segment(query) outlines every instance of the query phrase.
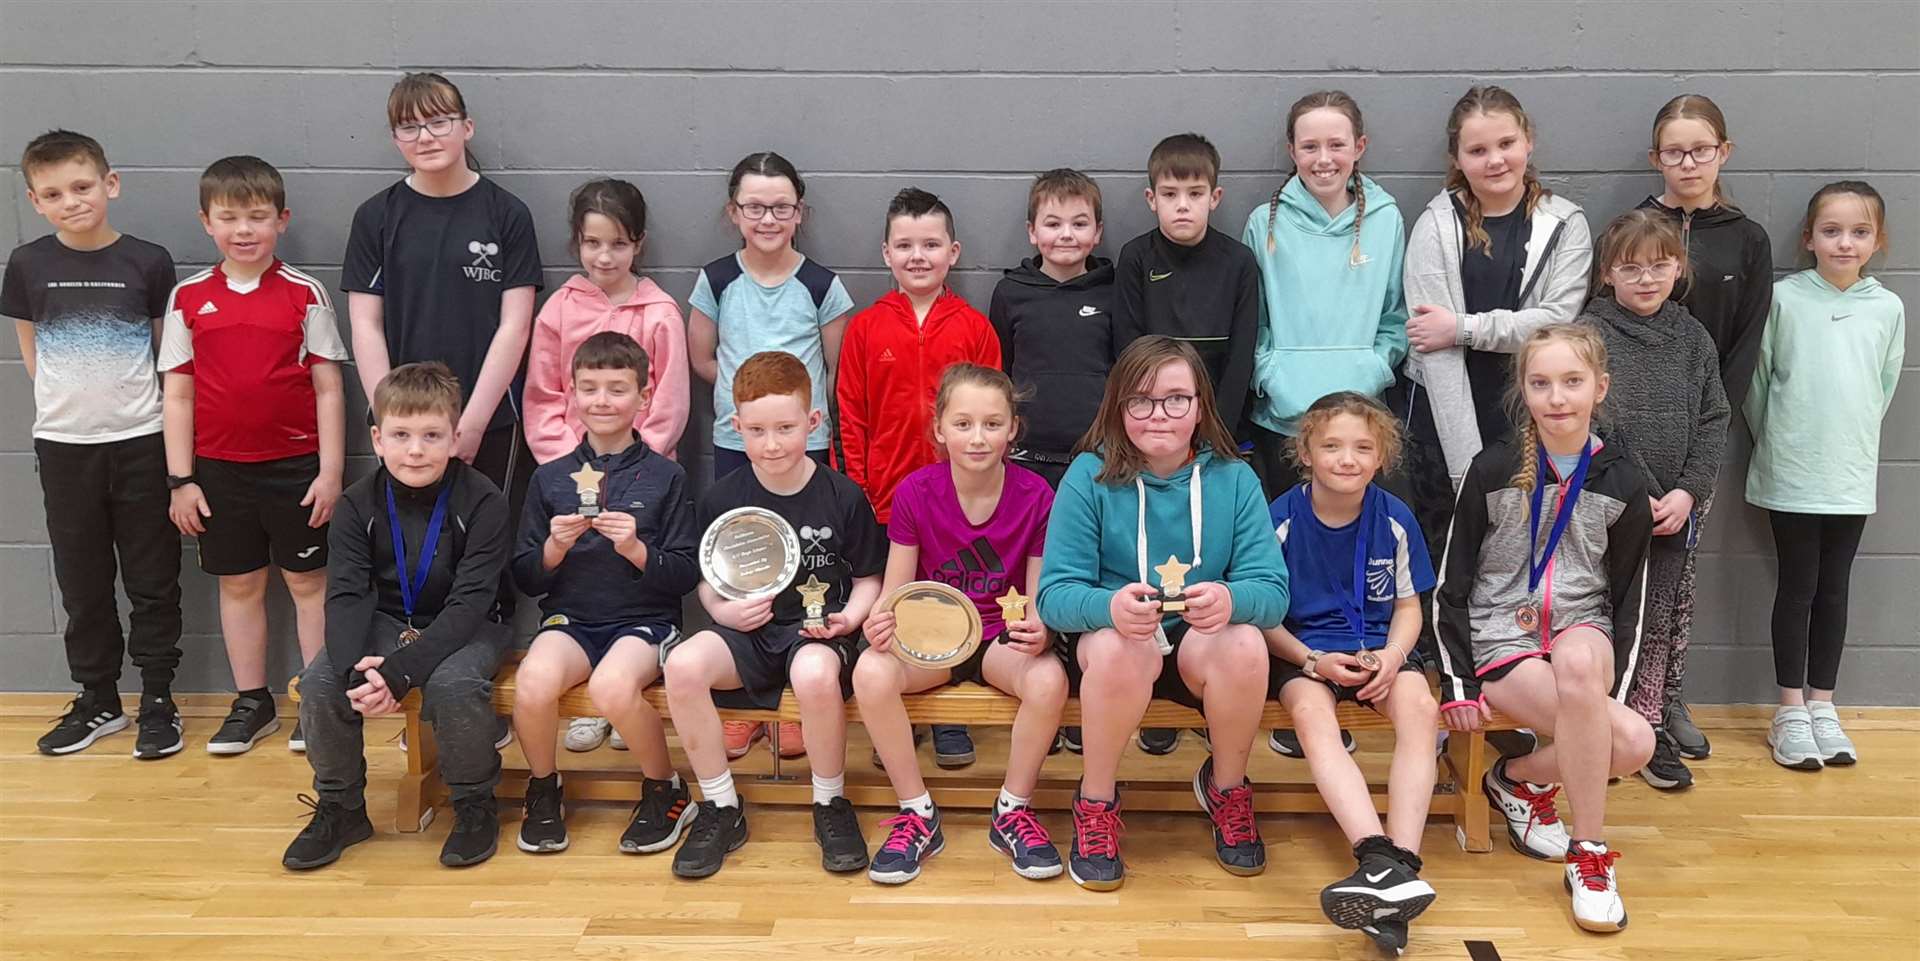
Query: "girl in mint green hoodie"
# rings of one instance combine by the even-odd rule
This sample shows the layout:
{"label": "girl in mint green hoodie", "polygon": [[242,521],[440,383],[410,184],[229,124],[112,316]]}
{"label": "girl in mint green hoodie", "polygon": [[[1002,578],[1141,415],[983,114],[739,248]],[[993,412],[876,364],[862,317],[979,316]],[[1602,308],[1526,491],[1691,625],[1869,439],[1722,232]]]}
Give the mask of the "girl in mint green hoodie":
{"label": "girl in mint green hoodie", "polygon": [[1240,876],[1259,874],[1266,864],[1245,767],[1265,700],[1268,659],[1262,630],[1281,624],[1288,606],[1287,574],[1258,480],[1236,454],[1232,436],[1219,417],[1203,364],[1191,346],[1162,335],[1141,336],[1122,352],[1106,384],[1098,415],[1061,483],[1051,516],[1036,602],[1041,621],[1070,637],[1069,674],[1079,680],[1085,772],[1073,806],[1074,840],[1067,868],[1077,883],[1092,890],[1116,890],[1124,880],[1116,777],[1121,751],[1155,696],[1204,711],[1214,752],[1194,775],[1195,794],[1214,823],[1216,854],[1225,870]]}
{"label": "girl in mint green hoodie", "polygon": [[1248,220],[1241,239],[1255,254],[1262,276],[1261,320],[1255,353],[1253,383],[1254,465],[1271,500],[1303,480],[1286,453],[1301,416],[1319,397],[1348,390],[1379,399],[1395,379],[1395,370],[1408,351],[1402,270],[1405,248],[1404,222],[1393,197],[1357,170],[1368,143],[1358,103],[1342,91],[1318,91],[1293,103],[1286,121],[1287,150],[1297,170]]}
{"label": "girl in mint green hoodie", "polygon": [[1867,263],[1885,244],[1885,203],[1875,189],[1862,181],[1842,181],[1822,187],[1810,201],[1801,239],[1817,265],[1777,281],[1745,412],[1756,441],[1747,479],[1746,500],[1768,511],[1780,562],[1771,630],[1780,702],[1768,735],[1774,759],[1783,766],[1809,770],[1856,761],[1858,752],[1842,728],[1832,702],[1847,624],[1850,569],[1868,516],[1875,512],[1881,424],[1895,391],[1904,355],[1904,309],[1899,297],[1862,273]]}

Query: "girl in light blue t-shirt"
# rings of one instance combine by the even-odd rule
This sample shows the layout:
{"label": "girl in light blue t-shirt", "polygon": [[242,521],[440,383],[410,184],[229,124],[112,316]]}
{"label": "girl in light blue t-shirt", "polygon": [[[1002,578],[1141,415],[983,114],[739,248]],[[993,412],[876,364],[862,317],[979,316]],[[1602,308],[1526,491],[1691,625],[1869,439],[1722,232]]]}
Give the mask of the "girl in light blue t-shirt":
{"label": "girl in light blue t-shirt", "polygon": [[[747,358],[762,351],[785,351],[804,361],[813,382],[813,408],[828,410],[833,368],[847,314],[854,305],[836,273],[803,256],[792,244],[805,215],[804,184],[794,165],[775,152],[756,152],[741,160],[731,172],[726,213],[743,238],[741,250],[703,266],[689,298],[688,344],[693,371],[714,385],[713,462],[715,479],[747,464],[742,439],[732,425],[734,373]],[[833,427],[824,421],[808,438],[809,455],[825,464]]]}

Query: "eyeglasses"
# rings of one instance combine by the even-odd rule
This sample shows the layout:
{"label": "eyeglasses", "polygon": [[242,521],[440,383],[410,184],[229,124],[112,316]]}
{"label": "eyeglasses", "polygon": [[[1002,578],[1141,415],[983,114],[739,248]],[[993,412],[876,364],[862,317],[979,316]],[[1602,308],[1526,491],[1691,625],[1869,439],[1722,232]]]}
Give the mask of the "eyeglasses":
{"label": "eyeglasses", "polygon": [[758,203],[735,204],[736,208],[746,219],[756,221],[763,219],[770,211],[776,221],[791,221],[797,214],[800,208],[798,204],[783,202],[771,205]]}
{"label": "eyeglasses", "polygon": [[465,118],[460,115],[437,117],[420,123],[405,123],[395,126],[392,132],[396,140],[403,142],[415,142],[421,138],[423,131],[437,138],[444,138],[452,132],[456,123]]}
{"label": "eyeglasses", "polygon": [[1678,270],[1677,262],[1670,260],[1646,266],[1635,264],[1617,264],[1610,269],[1609,273],[1617,283],[1632,284],[1640,283],[1650,279],[1656,282],[1665,282],[1674,278]]}
{"label": "eyeglasses", "polygon": [[1179,418],[1185,416],[1192,407],[1195,397],[1188,394],[1174,394],[1159,398],[1143,395],[1135,395],[1126,400],[1124,410],[1132,420],[1148,420],[1158,407],[1168,418]]}
{"label": "eyeglasses", "polygon": [[1690,150],[1679,148],[1665,148],[1657,151],[1657,158],[1660,164],[1667,167],[1678,167],[1690,156],[1696,164],[1707,164],[1718,157],[1723,144],[1698,145]]}

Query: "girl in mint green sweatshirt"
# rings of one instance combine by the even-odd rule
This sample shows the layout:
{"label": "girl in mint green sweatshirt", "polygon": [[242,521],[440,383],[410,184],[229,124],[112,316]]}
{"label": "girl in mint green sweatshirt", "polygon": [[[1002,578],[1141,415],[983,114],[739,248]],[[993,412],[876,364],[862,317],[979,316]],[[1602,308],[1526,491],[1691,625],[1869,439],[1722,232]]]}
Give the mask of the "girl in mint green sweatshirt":
{"label": "girl in mint green sweatshirt", "polygon": [[1264,847],[1257,830],[1246,763],[1265,700],[1268,658],[1262,630],[1280,625],[1288,606],[1287,574],[1257,477],[1236,455],[1232,435],[1220,419],[1204,366],[1191,345],[1151,334],[1125,348],[1108,378],[1097,419],[1085,435],[1056,495],[1036,599],[1041,621],[1069,636],[1069,674],[1079,680],[1085,772],[1073,806],[1074,837],[1068,868],[1076,882],[1092,890],[1116,890],[1124,880],[1116,777],[1121,751],[1155,696],[1204,711],[1214,752],[1194,776],[1195,793],[1213,822],[1217,858],[1228,872],[1247,877],[1265,870]]}
{"label": "girl in mint green sweatshirt", "polygon": [[1756,441],[1747,479],[1746,500],[1768,511],[1780,562],[1771,629],[1780,702],[1768,736],[1774,759],[1783,766],[1808,770],[1855,762],[1858,753],[1841,726],[1832,701],[1846,632],[1850,569],[1868,516],[1875,512],[1881,424],[1899,380],[1904,351],[1904,309],[1899,297],[1862,273],[1867,263],[1885,244],[1885,203],[1872,186],[1860,181],[1840,181],[1821,188],[1810,201],[1802,233],[1803,246],[1813,254],[1816,266],[1777,281],[1754,378],[1743,408]]}
{"label": "girl in mint green sweatshirt", "polygon": [[1241,239],[1254,252],[1262,278],[1261,308],[1253,377],[1254,466],[1270,500],[1304,480],[1287,454],[1302,414],[1320,397],[1348,390],[1379,399],[1395,379],[1395,370],[1407,354],[1407,306],[1401,289],[1406,227],[1394,197],[1357,169],[1368,143],[1358,103],[1343,91],[1317,91],[1293,103],[1285,127],[1287,150],[1296,170],[1248,220]]}

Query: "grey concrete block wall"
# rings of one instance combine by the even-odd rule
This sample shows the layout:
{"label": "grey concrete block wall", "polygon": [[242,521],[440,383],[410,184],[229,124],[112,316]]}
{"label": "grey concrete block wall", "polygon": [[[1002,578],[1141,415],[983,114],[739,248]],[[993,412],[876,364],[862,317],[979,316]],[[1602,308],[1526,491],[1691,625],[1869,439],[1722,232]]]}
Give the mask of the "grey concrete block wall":
{"label": "grey concrete block wall", "polygon": [[[1895,245],[1875,272],[1911,305],[1920,300],[1920,12],[1903,2],[1245,2],[865,3],[424,3],[0,2],[0,157],[51,125],[78,128],[102,139],[125,181],[112,217],[119,228],[168,245],[185,270],[215,256],[194,217],[195,177],[206,162],[228,153],[259,153],[286,173],[295,220],[282,255],[334,284],[353,207],[402,172],[384,126],[384,94],[401,70],[437,68],[461,83],[478,126],[476,157],[535,212],[550,286],[566,279],[564,197],[581,180],[608,173],[636,180],[653,208],[646,270],[683,302],[697,266],[739,245],[720,215],[727,169],[747,151],[772,148],[794,159],[809,181],[805,251],[841,272],[857,302],[871,301],[890,284],[878,257],[884,201],[907,183],[936,191],[955,208],[965,252],[953,286],[983,306],[1001,269],[1028,253],[1023,225],[1025,185],[1036,170],[1068,164],[1093,172],[1107,193],[1106,253],[1152,224],[1140,194],[1147,151],[1160,136],[1193,128],[1222,150],[1225,197],[1214,223],[1232,234],[1283,177],[1282,111],[1300,93],[1336,85],[1365,107],[1371,143],[1362,166],[1395,195],[1409,223],[1441,183],[1445,110],[1472,82],[1498,81],[1518,93],[1540,130],[1536,162],[1554,188],[1584,205],[1596,227],[1659,187],[1644,154],[1652,112],[1677,92],[1702,91],[1726,108],[1738,146],[1725,179],[1738,202],[1773,234],[1779,270],[1797,266],[1797,221],[1812,190],[1833,178],[1866,176],[1888,197]],[[1908,327],[1908,374],[1884,428],[1881,505],[1856,566],[1846,700],[1920,704],[1920,378],[1920,323]],[[53,583],[29,434],[31,390],[11,337],[0,343],[0,579],[0,690],[66,688],[58,632],[65,624]],[[1768,620],[1775,562],[1763,517],[1742,503],[1746,445],[1737,439],[1707,530],[1689,693],[1700,702],[1759,701],[1771,696]],[[199,573],[192,542],[183,545],[188,634],[182,690],[221,690],[228,685],[212,580]],[[0,239],[10,245],[46,232],[10,171]],[[274,593],[275,680],[296,661],[285,595]],[[684,459],[702,471],[708,401],[699,384]],[[367,446],[355,430],[352,462],[364,469]],[[71,29],[76,8],[91,26]]]}

